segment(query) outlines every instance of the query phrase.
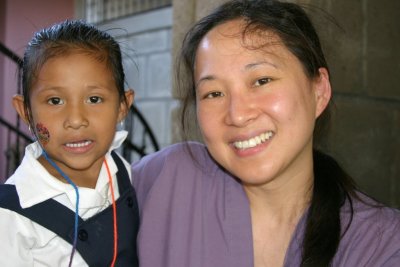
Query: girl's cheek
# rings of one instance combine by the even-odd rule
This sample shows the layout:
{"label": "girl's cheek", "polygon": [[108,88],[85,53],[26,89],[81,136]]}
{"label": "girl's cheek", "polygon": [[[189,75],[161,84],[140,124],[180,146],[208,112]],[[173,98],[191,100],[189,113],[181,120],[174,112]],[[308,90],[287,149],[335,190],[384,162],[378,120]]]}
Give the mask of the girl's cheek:
{"label": "girl's cheek", "polygon": [[37,123],[36,126],[36,132],[38,136],[38,140],[44,147],[49,142],[50,138],[50,134],[47,128],[41,123]]}

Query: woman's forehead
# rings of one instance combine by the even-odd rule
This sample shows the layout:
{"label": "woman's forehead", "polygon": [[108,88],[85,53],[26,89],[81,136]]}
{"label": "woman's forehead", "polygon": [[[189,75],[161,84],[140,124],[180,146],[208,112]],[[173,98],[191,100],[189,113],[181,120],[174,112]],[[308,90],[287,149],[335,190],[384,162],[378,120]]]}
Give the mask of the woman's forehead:
{"label": "woman's forehead", "polygon": [[278,34],[270,30],[258,28],[254,30],[247,28],[243,21],[235,20],[217,26],[204,36],[199,45],[196,52],[196,64],[200,57],[206,56],[206,58],[212,57],[211,53],[216,53],[228,56],[233,55],[243,55],[245,54],[252,58],[269,58],[274,61],[283,61],[278,64],[285,64],[285,61],[297,60],[297,59],[284,44]]}
{"label": "woman's forehead", "polygon": [[236,20],[228,21],[213,28],[206,34],[200,42],[198,47],[197,52],[202,49],[206,49],[212,46],[218,47],[218,49],[224,49],[226,48],[233,49],[232,43],[236,43],[236,48],[243,49],[253,50],[259,53],[280,53],[282,49],[289,51],[280,37],[277,33],[264,27],[260,27],[256,25],[247,25],[243,19],[238,19]]}

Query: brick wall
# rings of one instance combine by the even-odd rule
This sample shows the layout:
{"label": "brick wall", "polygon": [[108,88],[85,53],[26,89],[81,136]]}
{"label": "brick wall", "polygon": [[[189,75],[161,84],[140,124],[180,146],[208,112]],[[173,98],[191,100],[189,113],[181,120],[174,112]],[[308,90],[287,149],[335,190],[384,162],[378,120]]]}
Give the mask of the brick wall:
{"label": "brick wall", "polygon": [[331,69],[332,83],[336,108],[333,119],[332,130],[329,135],[327,149],[333,154],[355,179],[358,185],[365,191],[386,203],[400,208],[400,137],[400,85],[397,80],[400,73],[400,53],[398,47],[400,43],[400,1],[394,0],[371,1],[365,0],[309,0],[313,5],[317,5],[333,15],[342,29],[329,22],[319,14],[312,14],[316,21]]}

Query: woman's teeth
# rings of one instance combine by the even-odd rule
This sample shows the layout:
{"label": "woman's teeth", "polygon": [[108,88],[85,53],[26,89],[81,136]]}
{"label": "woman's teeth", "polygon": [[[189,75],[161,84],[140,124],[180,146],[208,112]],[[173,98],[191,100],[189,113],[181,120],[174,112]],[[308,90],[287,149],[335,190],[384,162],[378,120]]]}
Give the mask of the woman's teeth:
{"label": "woman's teeth", "polygon": [[91,141],[84,141],[84,142],[68,143],[66,145],[67,147],[74,148],[82,147],[87,146],[93,142]]}
{"label": "woman's teeth", "polygon": [[273,132],[272,131],[268,131],[268,132],[263,133],[258,136],[251,138],[247,140],[234,142],[233,144],[235,148],[241,149],[245,149],[254,147],[268,140],[273,136]]}

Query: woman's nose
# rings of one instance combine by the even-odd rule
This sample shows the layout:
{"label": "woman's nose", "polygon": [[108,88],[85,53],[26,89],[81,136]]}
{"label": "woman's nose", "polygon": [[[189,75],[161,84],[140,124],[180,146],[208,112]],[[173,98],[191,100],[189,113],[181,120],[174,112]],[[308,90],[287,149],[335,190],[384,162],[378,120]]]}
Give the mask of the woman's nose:
{"label": "woman's nose", "polygon": [[256,106],[256,102],[251,95],[245,93],[244,91],[240,93],[231,93],[229,97],[229,101],[227,113],[226,118],[226,124],[239,127],[243,127],[254,120],[258,117],[259,111]]}

